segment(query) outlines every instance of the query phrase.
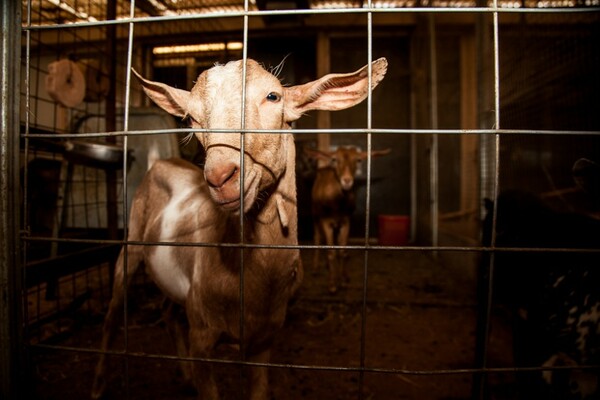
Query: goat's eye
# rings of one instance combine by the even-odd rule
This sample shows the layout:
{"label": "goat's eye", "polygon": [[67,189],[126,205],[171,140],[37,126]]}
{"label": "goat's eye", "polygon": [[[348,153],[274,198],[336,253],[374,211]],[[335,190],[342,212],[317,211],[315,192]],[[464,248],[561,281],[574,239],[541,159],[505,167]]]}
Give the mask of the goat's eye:
{"label": "goat's eye", "polygon": [[186,122],[190,125],[197,123],[197,122],[193,116],[191,114],[187,113],[186,114],[183,118],[182,121]]}
{"label": "goat's eye", "polygon": [[277,102],[281,100],[281,95],[275,92],[271,92],[266,96],[266,100],[272,102]]}

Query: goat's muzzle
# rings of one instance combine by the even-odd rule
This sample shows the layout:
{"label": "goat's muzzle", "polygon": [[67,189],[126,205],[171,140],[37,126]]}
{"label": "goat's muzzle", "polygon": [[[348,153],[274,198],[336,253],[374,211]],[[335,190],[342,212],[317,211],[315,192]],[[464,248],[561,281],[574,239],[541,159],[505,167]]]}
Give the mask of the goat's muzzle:
{"label": "goat's muzzle", "polygon": [[355,180],[351,177],[344,176],[340,178],[340,185],[342,186],[343,190],[347,190],[345,191],[351,190],[353,186],[354,181]]}
{"label": "goat's muzzle", "polygon": [[[205,169],[205,178],[208,184],[210,193],[213,200],[224,209],[230,211],[235,211],[239,210],[241,201],[240,198],[241,189],[240,182],[240,168],[238,164],[231,162],[227,162]],[[245,211],[247,211],[253,204],[256,197],[259,180],[256,173],[250,170],[243,181],[244,186],[243,190],[244,204]]]}

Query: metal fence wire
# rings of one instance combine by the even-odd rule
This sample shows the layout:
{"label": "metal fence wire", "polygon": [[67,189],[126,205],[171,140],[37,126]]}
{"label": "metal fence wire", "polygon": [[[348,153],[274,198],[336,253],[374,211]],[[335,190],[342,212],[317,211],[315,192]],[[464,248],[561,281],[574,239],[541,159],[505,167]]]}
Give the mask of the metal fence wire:
{"label": "metal fence wire", "polygon": [[[562,393],[558,376],[580,385],[573,396],[599,396],[600,358],[600,296],[595,285],[600,256],[600,184],[576,185],[600,164],[600,9],[598,1],[298,1],[294,2],[157,0],[24,0],[19,4],[3,4],[2,103],[2,308],[3,398],[85,398],[89,395],[100,348],[102,323],[111,292],[115,259],[122,245],[175,245],[127,241],[129,206],[146,167],[149,149],[158,144],[161,157],[182,157],[201,164],[201,149],[180,142],[192,130],[183,122],[151,107],[131,71],[187,90],[200,71],[230,60],[254,58],[280,67],[284,84],[302,83],[330,72],[350,72],[384,55],[390,61],[388,76],[363,104],[347,112],[310,114],[295,125],[300,245],[240,244],[179,243],[175,246],[230,246],[244,251],[257,248],[299,248],[307,272],[302,288],[289,307],[287,320],[274,344],[271,362],[248,362],[238,350],[225,346],[205,362],[213,365],[224,399],[247,396],[242,370],[250,365],[268,368],[273,399],[361,399],[526,398],[530,396],[570,396],[572,387]],[[123,329],[110,355],[107,398],[194,398],[179,375],[178,360],[163,328],[163,296],[143,273],[126,289]],[[358,169],[357,208],[352,218],[352,239],[347,246],[313,244],[309,189],[317,167],[302,152],[303,147],[333,148],[349,144],[369,151],[390,147],[392,154],[379,160],[369,155]],[[326,267],[312,268],[314,251],[347,250],[350,283],[337,294],[327,293]],[[386,214],[408,215],[411,224],[405,242],[385,243],[380,239]],[[52,70],[71,67],[69,79],[85,81],[86,90],[49,93]],[[242,122],[241,155],[247,134],[277,135],[289,130],[247,130]],[[570,328],[556,327],[563,312],[580,322]],[[578,340],[577,354],[562,354],[560,345]],[[538,317],[560,331],[555,343]],[[544,290],[549,286],[565,291],[565,298]],[[242,322],[247,294],[240,288]],[[539,343],[538,354],[530,354],[531,343]]]}

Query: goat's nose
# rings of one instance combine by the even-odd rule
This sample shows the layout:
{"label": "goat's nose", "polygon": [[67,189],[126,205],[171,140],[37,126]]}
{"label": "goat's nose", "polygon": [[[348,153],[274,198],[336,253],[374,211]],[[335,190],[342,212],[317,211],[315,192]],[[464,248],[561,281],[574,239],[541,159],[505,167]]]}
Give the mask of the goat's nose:
{"label": "goat's nose", "polygon": [[226,183],[235,177],[238,171],[237,165],[234,163],[222,163],[205,171],[205,177],[207,182],[211,187],[218,188],[222,187]]}
{"label": "goat's nose", "polygon": [[350,189],[353,185],[353,178],[349,177],[342,177],[341,179],[341,183],[342,187],[346,190]]}

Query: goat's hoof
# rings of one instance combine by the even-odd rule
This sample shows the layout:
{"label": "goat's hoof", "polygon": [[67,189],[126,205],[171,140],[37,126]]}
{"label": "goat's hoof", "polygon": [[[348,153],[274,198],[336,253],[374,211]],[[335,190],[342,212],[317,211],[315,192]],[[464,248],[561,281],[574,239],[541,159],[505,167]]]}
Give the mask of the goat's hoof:
{"label": "goat's hoof", "polygon": [[98,400],[102,398],[104,393],[105,387],[105,380],[102,378],[96,378],[94,381],[91,394],[91,399],[96,400]]}
{"label": "goat's hoof", "polygon": [[181,387],[181,393],[186,396],[196,396],[198,393],[197,389],[195,386],[192,381],[184,381],[184,382]]}

